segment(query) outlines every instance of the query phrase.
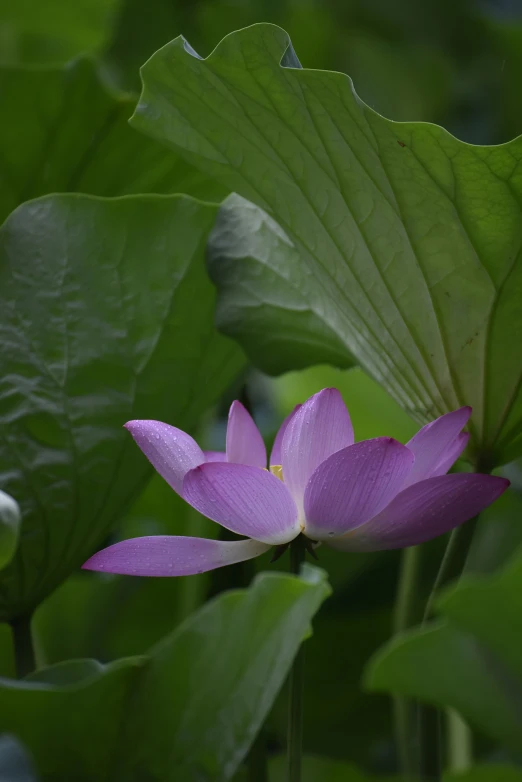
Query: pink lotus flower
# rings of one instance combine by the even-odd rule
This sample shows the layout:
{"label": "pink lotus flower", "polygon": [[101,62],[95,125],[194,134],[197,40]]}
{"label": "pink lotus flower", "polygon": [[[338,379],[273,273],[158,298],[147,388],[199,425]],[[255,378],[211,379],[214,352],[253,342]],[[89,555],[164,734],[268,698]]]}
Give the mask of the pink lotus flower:
{"label": "pink lotus flower", "polygon": [[225,453],[203,452],[191,436],[165,423],[145,420],[132,421],[125,425],[151,463],[172,488],[202,514],[247,539],[231,542],[189,537],[155,536],[125,540],[95,554],[82,566],[87,569],[142,576],[177,576],[199,573],[259,556],[271,547],[289,543],[300,534],[344,551],[367,551],[398,548],[419,544],[454,528],[479,513],[501,495],[510,483],[503,478],[471,473],[445,475],[467,445],[468,435],[461,432],[472,412],[468,406],[447,414],[422,428],[406,446],[387,436],[355,443],[350,417],[338,390],[330,388],[318,392],[285,419],[276,437],[267,471],[265,445],[254,421],[240,402],[233,402],[229,414]]}

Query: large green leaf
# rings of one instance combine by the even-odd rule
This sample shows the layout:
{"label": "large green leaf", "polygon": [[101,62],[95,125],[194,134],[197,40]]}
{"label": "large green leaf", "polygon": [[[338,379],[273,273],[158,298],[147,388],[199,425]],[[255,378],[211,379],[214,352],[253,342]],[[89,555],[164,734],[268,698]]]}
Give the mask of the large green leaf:
{"label": "large green leaf", "polygon": [[[390,776],[380,777],[371,776],[352,765],[325,758],[304,756],[303,761],[303,782],[379,782],[400,782],[399,778]],[[491,764],[482,766],[476,766],[463,773],[444,773],[442,782],[522,782],[522,771],[512,766]],[[287,779],[286,758],[281,757],[273,760],[270,765],[270,782],[283,782]]]}
{"label": "large green leaf", "polygon": [[446,619],[401,635],[380,650],[370,662],[366,676],[368,686],[374,690],[385,690],[414,697],[437,705],[455,708],[466,720],[516,753],[520,752],[520,737],[522,733],[522,652],[520,642],[522,630],[522,605],[520,599],[522,588],[522,555],[520,552],[501,573],[483,577],[465,577],[457,587],[450,588],[439,601],[438,608]]}
{"label": "large green leaf", "polygon": [[227,36],[206,60],[199,60],[180,37],[156,53],[143,68],[144,90],[132,122],[134,126],[180,150],[186,158],[258,206],[234,196],[225,202],[212,242],[212,273],[221,290],[220,319],[262,367],[274,371],[326,360],[345,366],[355,357],[417,420],[424,422],[461,404],[471,404],[475,411],[471,427],[473,445],[484,463],[506,462],[522,450],[522,318],[518,304],[522,282],[521,240],[522,139],[497,147],[469,146],[435,125],[412,123],[397,124],[381,117],[358,99],[348,78],[340,73],[302,70],[286,33],[273,25],[258,25]]}
{"label": "large green leaf", "polygon": [[87,660],[64,663],[41,671],[24,681],[1,681],[0,731],[7,730],[19,736],[32,752],[39,770],[57,782],[73,778],[87,782],[117,779],[126,782],[190,782],[201,779],[224,782],[232,777],[248,750],[286,676],[301,641],[308,634],[311,619],[329,592],[323,572],[309,567],[301,578],[280,574],[265,574],[256,578],[250,590],[225,593],[201,609],[149,653],[147,657],[127,659],[105,666]]}
{"label": "large green leaf", "polygon": [[0,221],[21,202],[52,192],[78,191],[107,196],[146,192],[172,193],[183,192],[209,199],[221,196],[223,189],[175,154],[153,141],[146,140],[129,126],[127,121],[135,106],[135,100],[131,96],[109,90],[104,84],[94,64],[88,60],[79,60],[63,67],[39,68],[0,67],[0,112],[10,120],[0,124]]}
{"label": "large green leaf", "polygon": [[20,510],[18,504],[14,499],[4,492],[0,490],[0,571],[10,561],[15,551],[17,545],[20,525]]}
{"label": "large green leaf", "polygon": [[446,773],[443,776],[443,782],[522,782],[522,769],[513,766],[496,764],[491,763],[485,765],[472,767],[468,770],[464,772]]}
{"label": "large green leaf", "polygon": [[[105,574],[96,577],[82,572],[73,575],[40,606],[34,616],[33,627],[36,632],[40,657],[47,664],[56,663],[72,657],[99,657],[105,660],[141,654],[170,632],[205,601],[212,573],[203,573],[187,578],[134,578]],[[219,536],[220,526],[199,514],[179,497],[158,474],[154,474],[142,494],[134,504],[118,529],[120,539],[147,535],[194,535],[209,538]]]}
{"label": "large green leaf", "polygon": [[44,776],[48,775],[57,782],[73,778],[81,782],[91,782],[109,779],[108,771],[123,720],[127,713],[127,698],[145,662],[145,658],[129,658],[105,666],[92,660],[73,661],[41,671],[39,676],[30,681],[0,680],[0,730],[12,733],[22,740],[31,752],[38,770]]}
{"label": "large green leaf", "polygon": [[0,483],[20,504],[23,519],[18,553],[0,577],[0,616],[4,619],[31,609],[90,554],[150,478],[150,466],[121,425],[131,418],[158,418],[189,430],[240,371],[245,361],[237,346],[214,331],[214,291],[205,273],[203,254],[206,238],[215,216],[215,208],[184,197],[136,197],[108,200],[85,196],[52,196],[23,205],[12,214],[0,230],[0,340],[4,346],[0,371]]}
{"label": "large green leaf", "polygon": [[[303,782],[382,782],[400,782],[398,778],[389,776],[379,777],[367,774],[353,765],[339,761],[321,757],[304,756],[302,767],[302,776]],[[269,775],[270,782],[284,782],[288,779],[287,760],[284,756],[273,759],[270,764]]]}

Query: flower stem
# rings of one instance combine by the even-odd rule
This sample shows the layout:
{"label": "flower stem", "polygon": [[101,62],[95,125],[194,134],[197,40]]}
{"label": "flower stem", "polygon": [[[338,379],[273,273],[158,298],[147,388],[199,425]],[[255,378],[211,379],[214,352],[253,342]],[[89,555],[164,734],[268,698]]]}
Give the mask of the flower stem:
{"label": "flower stem", "polygon": [[473,758],[473,737],[471,731],[465,722],[456,711],[449,709],[446,714],[448,751],[448,771],[452,773],[459,774],[469,770],[472,764]]}
{"label": "flower stem", "polygon": [[[424,625],[432,616],[435,600],[440,589],[450,581],[460,577],[464,569],[475,531],[478,520],[478,516],[453,530],[450,536],[437,574],[426,604],[422,624]],[[432,706],[424,704],[419,704],[418,716],[419,728],[419,740],[421,764],[421,778],[425,780],[439,780],[441,775],[441,743],[440,712]]]}
{"label": "flower stem", "polygon": [[30,673],[35,670],[36,665],[31,630],[31,615],[28,614],[11,621],[11,625],[14,648],[14,656],[15,660],[16,674],[19,679],[23,678]]}
{"label": "flower stem", "polygon": [[454,529],[451,533],[437,574],[434,583],[427,601],[423,619],[423,624],[431,617],[436,597],[440,589],[450,581],[460,577],[463,571],[472,542],[478,519],[478,515],[464,524]]}
{"label": "flower stem", "polygon": [[[304,654],[304,648],[302,643],[293,662],[289,682],[289,701],[287,742],[288,762],[288,782],[301,782],[302,731],[303,725]],[[298,575],[306,553],[304,537],[300,536],[290,543],[290,558],[291,572]]]}
{"label": "flower stem", "polygon": [[[400,634],[418,622],[416,601],[420,568],[421,552],[420,547],[409,547],[402,552],[397,595],[395,604],[394,621],[394,634]],[[418,769],[418,761],[416,744],[414,740],[414,727],[416,710],[414,702],[408,698],[398,696],[394,697],[394,719],[395,737],[401,773],[407,780],[416,778]]]}

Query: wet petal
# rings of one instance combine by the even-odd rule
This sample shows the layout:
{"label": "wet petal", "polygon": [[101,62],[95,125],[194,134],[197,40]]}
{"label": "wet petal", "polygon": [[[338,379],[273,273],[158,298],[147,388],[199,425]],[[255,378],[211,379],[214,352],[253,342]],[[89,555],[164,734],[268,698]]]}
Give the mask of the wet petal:
{"label": "wet petal", "polygon": [[340,393],[335,389],[329,388],[321,391],[308,399],[294,415],[288,425],[284,434],[281,449],[284,480],[299,508],[299,512],[303,514],[303,498],[306,485],[314,470],[326,459],[334,453],[354,443],[353,429],[349,415]]}
{"label": "wet petal", "polygon": [[299,403],[287,417],[283,421],[276,435],[270,457],[270,466],[275,465],[282,465],[282,455],[281,450],[283,438],[289,423],[295,414],[302,406]]}
{"label": "wet petal", "polygon": [[300,530],[297,518],[297,509],[293,500],[282,481],[267,471],[254,466],[216,462],[203,464],[186,475],[183,486],[183,497],[200,512],[233,532],[270,544],[286,543],[296,537]]}
{"label": "wet petal", "polygon": [[253,419],[241,402],[236,400],[232,403],[229,413],[226,440],[226,447],[227,461],[231,463],[251,465],[265,468],[267,463],[266,448],[262,437]]}
{"label": "wet petal", "polygon": [[204,451],[205,461],[208,462],[227,462],[227,457],[226,452],[214,451]]}
{"label": "wet petal", "polygon": [[183,478],[187,472],[205,461],[204,453],[190,435],[177,428],[155,420],[134,420],[125,424],[125,428],[130,432],[137,444],[156,470],[178,494],[182,493]]}
{"label": "wet petal", "polygon": [[406,484],[410,485],[436,475],[437,466],[447,459],[457,436],[468,421],[472,411],[471,407],[464,407],[442,416],[422,428],[407,444],[415,456],[415,463]]}
{"label": "wet petal", "polygon": [[337,535],[341,535],[370,519],[386,507],[402,488],[414,462],[414,457],[409,449],[392,438],[376,438],[357,443],[332,455],[317,468],[310,479],[305,490],[304,503],[306,521],[305,534],[312,539],[325,540]]}
{"label": "wet petal", "polygon": [[443,459],[440,461],[431,477],[442,475],[445,475],[448,471],[462,454],[467,446],[469,439],[469,434],[462,431],[455,439],[452,444],[448,449]]}
{"label": "wet petal", "polygon": [[366,551],[399,548],[420,544],[452,529],[472,518],[497,499],[509,485],[509,481],[503,478],[471,473],[460,473],[430,478],[415,484],[400,492],[381,513],[344,537],[328,543],[341,550]]}
{"label": "wet petal", "polygon": [[192,575],[253,558],[267,551],[271,546],[255,541],[249,540],[230,542],[219,541],[202,538],[167,536],[150,536],[125,540],[98,552],[83,565],[83,569],[127,575],[142,576],[179,576]]}

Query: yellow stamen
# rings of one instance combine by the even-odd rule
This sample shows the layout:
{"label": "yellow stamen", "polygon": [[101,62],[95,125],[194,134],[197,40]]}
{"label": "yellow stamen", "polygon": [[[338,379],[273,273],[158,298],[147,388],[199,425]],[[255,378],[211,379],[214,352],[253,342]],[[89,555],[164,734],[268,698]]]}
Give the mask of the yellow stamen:
{"label": "yellow stamen", "polygon": [[271,465],[270,468],[270,472],[276,477],[282,481],[284,480],[283,478],[282,465]]}

